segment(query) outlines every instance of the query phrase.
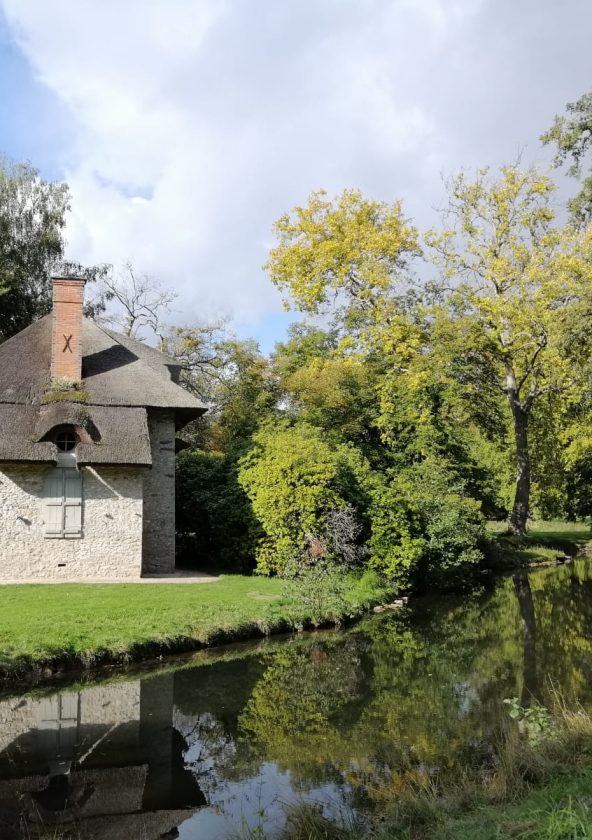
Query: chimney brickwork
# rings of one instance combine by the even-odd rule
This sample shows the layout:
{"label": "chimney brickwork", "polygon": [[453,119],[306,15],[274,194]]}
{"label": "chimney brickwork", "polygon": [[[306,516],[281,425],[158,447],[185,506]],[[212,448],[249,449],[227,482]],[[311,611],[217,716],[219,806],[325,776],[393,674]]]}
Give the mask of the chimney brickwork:
{"label": "chimney brickwork", "polygon": [[82,358],[81,337],[85,280],[76,278],[53,278],[53,312],[51,374],[52,378],[64,377],[79,382],[81,378],[81,362]]}

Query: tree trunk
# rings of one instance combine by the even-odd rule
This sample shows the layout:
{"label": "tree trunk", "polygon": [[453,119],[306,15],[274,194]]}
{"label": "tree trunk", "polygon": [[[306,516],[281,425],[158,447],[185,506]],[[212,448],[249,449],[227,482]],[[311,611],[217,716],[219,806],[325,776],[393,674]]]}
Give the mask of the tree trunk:
{"label": "tree trunk", "polygon": [[509,527],[511,533],[518,536],[523,536],[526,532],[529,509],[531,477],[530,472],[530,460],[528,444],[528,413],[514,396],[510,394],[510,403],[513,417],[516,455],[516,484],[514,502],[510,518]]}

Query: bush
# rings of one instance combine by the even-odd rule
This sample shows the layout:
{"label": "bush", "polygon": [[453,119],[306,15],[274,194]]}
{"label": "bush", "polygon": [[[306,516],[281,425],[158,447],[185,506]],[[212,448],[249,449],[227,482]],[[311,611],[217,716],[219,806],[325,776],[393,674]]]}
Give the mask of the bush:
{"label": "bush", "polygon": [[421,586],[428,580],[435,586],[451,579],[455,582],[482,559],[480,543],[484,538],[484,523],[479,503],[466,495],[463,482],[450,471],[442,461],[434,458],[390,475],[372,469],[367,460],[351,445],[331,443],[319,429],[307,424],[296,425],[276,424],[267,426],[254,437],[255,447],[241,460],[238,479],[250,499],[263,533],[257,551],[257,570],[265,574],[276,573],[289,577],[299,576],[307,566],[329,561],[343,568],[364,562],[400,587],[412,583]]}
{"label": "bush", "polygon": [[407,497],[408,503],[413,510],[415,522],[419,524],[420,537],[422,541],[421,553],[412,570],[411,578],[414,585],[419,588],[425,588],[444,583],[457,583],[469,579],[471,571],[484,559],[481,547],[485,541],[485,524],[478,502],[466,495],[463,482],[452,474],[441,460],[430,458],[404,472],[398,478],[396,484]]}
{"label": "bush", "polygon": [[[263,529],[265,536],[261,539],[257,553],[257,570],[264,574],[277,573],[289,576],[297,574],[302,563],[311,563],[338,550],[343,537],[330,536],[329,527],[332,515],[335,533],[336,511],[350,509],[352,499],[356,494],[354,477],[348,463],[349,449],[344,446],[330,446],[320,430],[306,424],[293,427],[282,423],[267,426],[254,436],[255,447],[241,460],[238,479],[251,501],[253,510]],[[348,544],[347,553],[352,553]]]}

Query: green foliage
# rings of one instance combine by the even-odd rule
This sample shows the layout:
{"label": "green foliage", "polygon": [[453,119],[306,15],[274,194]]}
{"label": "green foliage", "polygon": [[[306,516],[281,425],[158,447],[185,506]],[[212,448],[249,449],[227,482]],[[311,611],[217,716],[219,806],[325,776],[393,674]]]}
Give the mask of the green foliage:
{"label": "green foliage", "polygon": [[329,359],[315,358],[295,371],[284,380],[284,387],[295,403],[298,417],[305,422],[325,430],[333,439],[356,443],[366,451],[371,449],[376,436],[375,378],[369,365],[363,363],[360,359],[348,357],[335,357]]}
{"label": "green foliage", "polygon": [[87,403],[90,397],[88,390],[83,389],[73,389],[64,391],[54,390],[46,391],[42,396],[42,403],[68,402]]}
{"label": "green foliage", "polygon": [[571,519],[588,519],[592,517],[592,450],[581,455],[571,463],[567,471],[566,481],[567,485],[567,499],[566,512]]}
{"label": "green foliage", "polygon": [[334,622],[339,622],[340,618],[347,615],[348,602],[346,597],[347,587],[343,565],[324,557],[311,564],[300,567],[298,575],[286,581],[285,586],[286,591],[290,596],[294,597],[302,604],[314,625],[318,626],[328,618]]}
{"label": "green foliage", "polygon": [[399,481],[413,509],[423,542],[421,555],[414,566],[412,573],[415,584],[425,590],[440,585],[446,581],[458,584],[471,579],[471,572],[484,558],[480,547],[485,539],[484,522],[479,503],[465,494],[463,483],[450,472],[442,461],[430,458],[401,474]]}
{"label": "green foliage", "polygon": [[406,277],[407,260],[418,253],[417,232],[403,216],[401,203],[386,204],[366,198],[358,190],[346,190],[334,200],[327,199],[323,190],[311,194],[306,207],[295,207],[292,212],[281,217],[273,228],[279,244],[272,249],[266,267],[273,282],[291,297],[303,311],[311,313],[323,308],[334,295],[344,295],[349,316],[355,316],[377,303],[381,295],[389,291],[395,281]]}
{"label": "green foliage", "polygon": [[375,477],[368,514],[371,522],[370,553],[369,564],[388,578],[401,584],[411,581],[421,590],[440,585],[445,581],[458,583],[471,578],[471,570],[484,558],[479,547],[484,540],[484,523],[479,503],[465,495],[463,484],[438,460],[431,458],[393,476],[391,480],[379,480]]}
{"label": "green foliage", "polygon": [[244,457],[240,465],[239,482],[251,500],[253,511],[265,532],[257,552],[257,569],[263,573],[296,574],[302,561],[327,554],[322,544],[326,529],[326,519],[328,511],[347,507],[354,485],[348,449],[327,443],[321,431],[310,425],[290,426],[284,423],[267,425],[253,437],[254,446]]}
{"label": "green foliage", "polygon": [[[503,167],[498,178],[492,178],[487,170],[481,170],[472,181],[463,172],[449,183],[450,200],[443,231],[430,233],[427,238],[446,286],[453,280],[452,288],[442,289],[441,302],[434,307],[433,355],[467,360],[479,359],[482,368],[489,368],[497,384],[499,397],[506,398],[513,422],[513,445],[517,468],[516,493],[510,522],[516,533],[524,533],[530,504],[531,458],[528,441],[535,406],[548,397],[560,398],[566,403],[577,398],[578,390],[588,381],[591,340],[588,316],[592,284],[591,254],[592,230],[577,231],[555,225],[551,197],[554,187],[549,178],[532,169],[523,171],[515,167]],[[464,378],[465,390],[473,391],[473,382]],[[545,450],[548,454],[553,438],[547,434]]]}
{"label": "green foliage", "polygon": [[361,523],[360,537],[367,540],[369,566],[400,586],[408,583],[410,574],[416,582],[437,584],[454,573],[458,577],[483,559],[478,545],[483,536],[483,522],[478,503],[464,496],[462,483],[456,480],[436,461],[429,461],[390,476],[373,469],[354,448],[328,442],[319,430],[309,425],[291,426],[283,424],[265,427],[254,439],[255,447],[243,458],[238,478],[251,500],[254,512],[265,534],[258,549],[258,570],[266,574],[275,573],[291,576],[328,558],[343,562],[343,557],[331,544],[328,519],[331,512],[352,509]]}
{"label": "green foliage", "polygon": [[230,454],[193,450],[185,450],[178,454],[176,476],[176,526],[180,539],[180,561],[193,567],[213,566],[224,570],[249,571],[254,567],[255,544],[258,531],[248,500],[237,479],[236,459]]}
{"label": "green foliage", "polygon": [[[566,109],[569,116],[560,115],[555,117],[554,124],[541,138],[544,144],[554,144],[556,148],[555,165],[560,166],[570,159],[572,163],[568,170],[569,175],[577,178],[581,175],[583,164],[592,147],[592,92],[588,92],[575,102],[567,104]],[[583,179],[580,191],[568,204],[573,220],[579,225],[585,225],[592,221],[592,175]]]}
{"label": "green foliage", "polygon": [[42,403],[50,403],[67,401],[71,402],[86,403],[89,399],[89,392],[81,387],[81,382],[65,377],[53,377],[50,382],[47,390],[42,394]]}
{"label": "green foliage", "polygon": [[16,164],[0,160],[0,292],[2,296],[2,305],[0,309],[0,338],[7,338],[29,325],[35,318],[48,312],[51,305],[51,288],[50,275],[53,265],[62,257],[64,247],[63,230],[69,205],[68,186],[63,183],[46,181],[41,178],[38,171],[29,164]]}
{"label": "green foliage", "polygon": [[338,335],[336,330],[327,330],[304,322],[291,324],[288,328],[288,341],[278,343],[273,354],[273,364],[282,381],[314,360],[333,358],[338,347]]}
{"label": "green foliage", "polygon": [[535,705],[526,707],[522,706],[517,697],[505,698],[503,702],[508,706],[508,713],[511,719],[517,722],[520,733],[524,735],[530,745],[535,747],[539,745],[546,739],[551,737],[554,729],[552,716],[546,707],[539,705]]}

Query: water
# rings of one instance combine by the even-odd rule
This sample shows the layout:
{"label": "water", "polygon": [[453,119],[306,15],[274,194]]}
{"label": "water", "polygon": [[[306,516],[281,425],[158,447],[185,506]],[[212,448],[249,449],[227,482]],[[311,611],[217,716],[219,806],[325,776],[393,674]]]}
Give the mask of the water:
{"label": "water", "polygon": [[592,705],[592,563],[580,559],[571,565],[498,580],[491,591],[418,602],[409,612],[374,616],[349,630],[228,648],[152,672],[0,701],[0,839],[48,837],[66,838],[221,840],[245,824],[271,831],[282,825],[286,803],[312,798],[338,818],[345,808],[378,809],[418,772],[442,770],[453,773],[470,763],[485,761],[507,697],[518,697],[521,703],[547,702],[551,691],[559,689],[567,701]]}

